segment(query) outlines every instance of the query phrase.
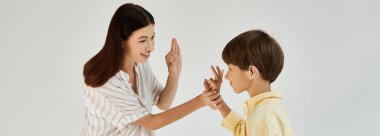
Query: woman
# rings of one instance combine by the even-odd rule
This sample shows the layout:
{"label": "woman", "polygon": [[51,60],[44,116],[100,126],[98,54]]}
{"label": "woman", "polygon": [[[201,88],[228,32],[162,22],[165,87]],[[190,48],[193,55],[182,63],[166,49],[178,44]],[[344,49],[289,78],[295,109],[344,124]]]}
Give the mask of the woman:
{"label": "woman", "polygon": [[[215,104],[221,100],[213,101],[209,98],[216,98],[220,95],[215,92],[204,93],[181,105],[169,110],[175,96],[181,71],[182,60],[179,46],[175,38],[172,41],[171,50],[165,57],[169,73],[165,87],[162,87],[154,75],[150,66],[147,62],[150,55],[154,49],[154,38],[155,34],[154,27],[155,22],[153,16],[146,10],[138,5],[130,4],[125,4],[120,6],[112,17],[104,46],[99,52],[85,64],[83,72],[86,86],[84,90],[85,96],[85,124],[81,135],[136,135],[147,136],[154,135],[153,131],[169,124],[179,119],[204,106],[208,105],[215,108]],[[160,109],[165,111],[158,114],[151,114],[151,109],[155,105]]]}

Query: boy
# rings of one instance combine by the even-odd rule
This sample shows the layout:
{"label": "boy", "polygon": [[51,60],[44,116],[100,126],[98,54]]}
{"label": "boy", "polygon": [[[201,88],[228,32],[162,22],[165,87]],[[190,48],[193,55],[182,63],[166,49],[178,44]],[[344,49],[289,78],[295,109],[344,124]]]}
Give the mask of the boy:
{"label": "boy", "polygon": [[[284,56],[281,48],[277,42],[265,32],[258,30],[252,30],[243,33],[231,40],[225,47],[222,54],[223,61],[228,65],[228,71],[226,74],[225,78],[230,81],[230,85],[233,89],[235,93],[247,92],[250,97],[244,104],[244,118],[229,108],[229,107],[220,96],[215,99],[215,95],[207,96],[215,101],[221,101],[216,105],[210,107],[214,108],[218,108],[223,118],[222,126],[227,129],[233,132],[233,136],[292,136],[293,134],[289,123],[287,119],[287,115],[281,102],[281,94],[271,91],[271,85],[276,79],[282,70],[284,61]],[[206,91],[202,94],[206,95],[206,92],[211,90],[219,93],[224,71],[217,67],[216,66],[216,71],[212,65],[212,69],[215,79],[205,80],[205,87]]]}

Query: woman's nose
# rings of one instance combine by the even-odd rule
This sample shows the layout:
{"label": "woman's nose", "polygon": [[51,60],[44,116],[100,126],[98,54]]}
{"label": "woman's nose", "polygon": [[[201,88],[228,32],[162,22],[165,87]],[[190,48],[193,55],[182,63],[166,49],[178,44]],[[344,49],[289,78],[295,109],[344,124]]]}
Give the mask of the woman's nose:
{"label": "woman's nose", "polygon": [[148,47],[147,45],[146,50],[152,52],[150,51],[154,51],[155,47],[154,49],[154,43],[150,42],[149,41]]}

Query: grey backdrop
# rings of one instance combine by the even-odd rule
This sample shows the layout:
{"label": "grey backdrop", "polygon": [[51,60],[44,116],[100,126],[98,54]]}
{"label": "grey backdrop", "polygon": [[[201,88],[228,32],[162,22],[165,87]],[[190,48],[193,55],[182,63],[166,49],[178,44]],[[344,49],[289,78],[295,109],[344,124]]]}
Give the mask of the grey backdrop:
{"label": "grey backdrop", "polygon": [[[178,105],[198,95],[202,90],[202,79],[212,76],[209,68],[210,64],[219,65],[226,70],[226,66],[221,59],[221,52],[225,44],[232,38],[238,34],[251,29],[263,29],[275,37],[282,46],[286,57],[284,70],[272,88],[283,93],[285,102],[295,133],[300,136],[377,135],[380,121],[379,91],[380,61],[379,35],[380,13],[379,2],[375,0],[321,0],[307,1],[303,0],[229,1],[186,1],[167,0],[163,1],[129,1],[142,5],[154,15],[156,22],[156,49],[150,59],[156,75],[164,85],[167,73],[164,56],[169,50],[171,37],[177,37],[183,52],[183,69],[178,92],[173,105]],[[1,0],[0,7],[0,135],[8,136],[35,135],[45,136],[50,135],[64,136],[79,135],[83,122],[83,87],[82,67],[87,60],[98,52],[103,45],[110,19],[117,7],[128,1],[86,0],[63,0],[59,1],[41,0]],[[221,117],[218,112],[203,107],[189,116],[157,131],[158,135],[172,136],[179,135],[183,136],[232,135],[221,127]],[[232,108],[242,113],[243,109],[242,103],[248,98],[247,94],[235,95],[226,83],[222,87],[222,95]],[[155,113],[160,111],[155,109]]]}

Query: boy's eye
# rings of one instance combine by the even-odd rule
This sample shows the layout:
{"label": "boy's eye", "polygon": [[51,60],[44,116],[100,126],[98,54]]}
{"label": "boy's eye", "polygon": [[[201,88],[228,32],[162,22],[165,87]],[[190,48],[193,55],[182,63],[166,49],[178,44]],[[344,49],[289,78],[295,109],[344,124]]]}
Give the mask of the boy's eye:
{"label": "boy's eye", "polygon": [[154,39],[156,37],[154,36],[150,39]]}

